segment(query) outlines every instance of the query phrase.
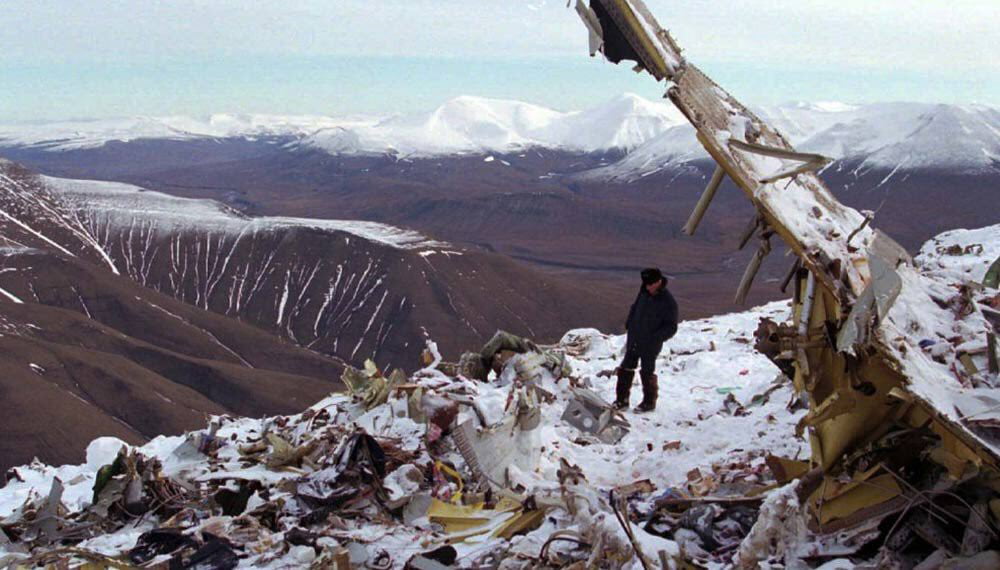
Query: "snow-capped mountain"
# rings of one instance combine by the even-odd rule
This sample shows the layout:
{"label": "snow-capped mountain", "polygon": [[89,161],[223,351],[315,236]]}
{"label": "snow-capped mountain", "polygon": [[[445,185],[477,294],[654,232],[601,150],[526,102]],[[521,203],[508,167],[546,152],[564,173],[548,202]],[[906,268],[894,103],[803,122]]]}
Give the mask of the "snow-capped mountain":
{"label": "snow-capped mountain", "polygon": [[380,122],[350,129],[338,128],[321,131],[303,140],[302,144],[326,150],[332,153],[373,152],[415,156],[440,155],[513,150],[529,147],[538,147],[590,152],[616,149],[631,150],[682,122],[681,116],[672,106],[648,101],[636,95],[625,94],[586,111],[564,113],[528,103],[465,96],[452,99],[430,113],[390,118]]}
{"label": "snow-capped mountain", "polygon": [[[590,173],[591,177],[633,179],[706,157],[687,122],[671,104],[626,93],[585,111],[563,112],[524,102],[467,96],[455,97],[431,112],[387,117],[339,117],[255,115],[214,115],[203,120],[183,117],[145,117],[104,121],[0,125],[0,146],[66,151],[99,148],[112,141],[280,138],[292,148],[319,149],[335,155],[387,154],[413,158],[499,152],[516,152],[530,147],[582,153],[620,151],[628,154],[620,161]],[[864,169],[948,169],[969,172],[994,172],[1000,162],[1000,110],[984,105],[954,105],[919,103],[883,103],[860,105],[829,103],[793,103],[754,109],[803,151],[818,152]]]}
{"label": "snow-capped mountain", "polygon": [[[916,103],[882,103],[858,106],[835,103],[792,103],[777,106],[756,108],[755,112],[764,120],[773,125],[801,151],[819,153],[863,169],[946,169],[967,172],[988,172],[997,170],[1000,163],[1000,110],[979,104],[969,106]],[[683,124],[669,129],[638,147],[619,162],[594,172],[592,176],[622,179],[634,179],[708,156],[695,138],[693,126]]]}
{"label": "snow-capped mountain", "polygon": [[887,168],[932,168],[938,166],[955,166],[970,169],[994,169],[1000,160],[1000,110],[980,105],[955,105],[907,103],[885,103],[864,106],[827,109],[802,106],[788,106],[762,111],[784,132],[806,151],[822,153],[833,158],[862,160],[868,166]]}
{"label": "snow-capped mountain", "polygon": [[179,140],[278,137],[302,138],[324,129],[354,129],[376,122],[376,119],[345,117],[257,115],[216,114],[203,118],[180,116],[150,117],[143,116],[115,119],[23,123],[0,125],[0,146],[33,147],[53,151],[67,151],[99,148],[111,142],[130,142],[138,140]]}

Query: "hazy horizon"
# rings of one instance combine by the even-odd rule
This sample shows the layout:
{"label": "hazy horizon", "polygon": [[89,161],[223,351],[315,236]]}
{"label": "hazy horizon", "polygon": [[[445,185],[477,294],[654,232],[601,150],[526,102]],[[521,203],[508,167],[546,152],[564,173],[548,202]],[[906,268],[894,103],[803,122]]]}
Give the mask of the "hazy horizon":
{"label": "hazy horizon", "polygon": [[[292,7],[269,0],[254,2],[183,0],[166,3],[135,4],[122,0],[94,0],[83,6],[63,0],[9,0],[0,5],[0,114],[0,122],[93,119],[141,115],[280,114],[313,115],[387,114],[429,110],[458,95],[514,99],[566,111],[590,107],[626,91],[651,99],[660,98],[667,87],[643,75],[587,57],[586,31],[563,1],[515,0],[500,3],[487,0],[383,0],[379,2],[305,0]],[[723,8],[706,0],[687,1],[681,10],[668,0],[647,0],[663,25],[673,30],[690,59],[740,99],[754,105],[796,101],[838,101],[857,104],[896,101],[1000,105],[1000,63],[992,56],[1000,42],[999,8],[994,1],[956,0],[945,6],[890,0],[874,4],[860,0],[785,2],[754,0]]]}

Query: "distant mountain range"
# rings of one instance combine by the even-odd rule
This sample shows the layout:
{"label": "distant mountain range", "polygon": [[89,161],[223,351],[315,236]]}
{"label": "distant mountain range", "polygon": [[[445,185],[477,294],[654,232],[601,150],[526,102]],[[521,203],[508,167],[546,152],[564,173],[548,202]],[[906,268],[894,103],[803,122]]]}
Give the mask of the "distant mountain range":
{"label": "distant mountain range", "polygon": [[[222,226],[257,228],[289,218],[361,220],[408,229],[466,252],[463,256],[419,258],[418,252],[383,248],[387,259],[426,259],[453,272],[478,266],[482,284],[451,278],[452,293],[494,290],[494,272],[508,276],[530,268],[531,272],[504,281],[534,284],[519,289],[532,292],[543,285],[568,288],[532,307],[551,307],[551,298],[565,298],[565,314],[529,312],[528,324],[537,334],[556,321],[563,327],[576,318],[605,322],[632,296],[636,270],[657,264],[676,277],[673,286],[687,318],[733,310],[732,293],[752,252],[732,249],[752,214],[742,194],[726,183],[693,240],[679,232],[714,169],[689,126],[669,103],[623,94],[593,109],[565,113],[524,103],[468,97],[453,99],[432,112],[394,117],[294,117],[217,115],[201,121],[180,117],[0,126],[0,155],[54,177],[122,182],[175,197],[214,199],[208,211],[186,206],[186,236],[201,235],[215,223],[221,203],[227,207]],[[757,109],[798,147],[838,158],[820,174],[841,201],[855,208],[876,212],[875,224],[913,251],[937,233],[958,227],[980,227],[996,221],[1000,119],[991,107],[896,103],[859,106],[836,103],[800,103]],[[280,297],[256,309],[252,321],[280,334],[313,343],[307,326],[278,326]],[[319,250],[346,256],[347,245],[292,223],[283,230]],[[469,326],[449,315],[456,349],[502,315],[488,315]],[[314,345],[349,360],[368,319],[357,317],[353,342],[326,347],[322,339]],[[402,329],[395,328],[378,352],[383,356],[410,354]],[[788,261],[774,254],[761,272],[760,283],[782,279]],[[448,304],[447,295],[428,296],[430,304],[408,298],[429,315]],[[91,207],[108,212],[130,208],[125,195],[118,195],[103,208],[94,195]],[[394,284],[382,310],[399,302],[415,282]],[[781,293],[764,285],[754,288],[752,302],[768,301]],[[476,314],[485,298],[470,296],[458,315]],[[159,236],[176,221],[160,212],[155,223]],[[209,309],[228,312],[228,299],[215,299]],[[197,298],[194,290],[170,291],[180,299]],[[374,310],[383,291],[377,291],[366,308]],[[362,345],[355,354],[371,353],[372,346]],[[313,285],[328,279],[325,267]],[[242,228],[214,237],[238,235]],[[244,237],[239,248],[255,243]],[[427,316],[412,319],[422,325]]]}
{"label": "distant mountain range", "polygon": [[[706,157],[692,134],[692,128],[670,103],[649,101],[633,94],[624,94],[596,107],[578,112],[562,112],[522,102],[466,96],[451,99],[430,113],[385,117],[344,117],[244,115],[215,115],[201,120],[184,117],[140,118],[78,122],[0,125],[0,146],[66,151],[98,148],[112,142],[147,140],[246,139],[297,148],[315,148],[340,156],[391,155],[400,158],[422,158],[464,154],[513,153],[533,148],[583,153],[619,153],[622,157],[586,175],[602,178],[633,179]],[[821,153],[857,168],[904,169],[942,169],[972,173],[1000,171],[1000,109],[982,105],[954,105],[919,103],[883,103],[864,105],[833,103],[794,103],[755,109],[757,113],[774,125],[801,150]]]}

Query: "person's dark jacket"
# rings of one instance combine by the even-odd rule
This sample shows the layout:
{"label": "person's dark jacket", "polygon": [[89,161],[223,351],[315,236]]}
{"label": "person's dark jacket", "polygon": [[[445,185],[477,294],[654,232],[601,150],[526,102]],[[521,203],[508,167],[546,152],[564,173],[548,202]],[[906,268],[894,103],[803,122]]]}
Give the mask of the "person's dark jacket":
{"label": "person's dark jacket", "polygon": [[673,337],[677,331],[678,315],[677,303],[665,286],[655,295],[651,295],[646,291],[645,287],[641,287],[637,297],[630,309],[626,324],[628,334],[627,341],[628,347],[643,352],[660,348],[664,342]]}

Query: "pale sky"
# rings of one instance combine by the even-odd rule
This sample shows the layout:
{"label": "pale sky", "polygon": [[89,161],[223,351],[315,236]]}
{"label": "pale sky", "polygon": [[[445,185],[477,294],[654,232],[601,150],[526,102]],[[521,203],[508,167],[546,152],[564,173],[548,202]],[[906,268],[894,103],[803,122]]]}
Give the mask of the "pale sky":
{"label": "pale sky", "polygon": [[[653,99],[664,92],[651,78],[587,57],[586,31],[563,0],[175,0],[0,0],[0,121],[118,116],[247,112],[335,114],[401,112],[432,108],[451,97],[463,94],[522,99],[560,109],[582,108],[629,90]],[[647,0],[663,26],[671,30],[690,58],[747,103],[771,103],[793,100],[980,102],[1000,106],[1000,0],[905,0],[769,1]]]}

